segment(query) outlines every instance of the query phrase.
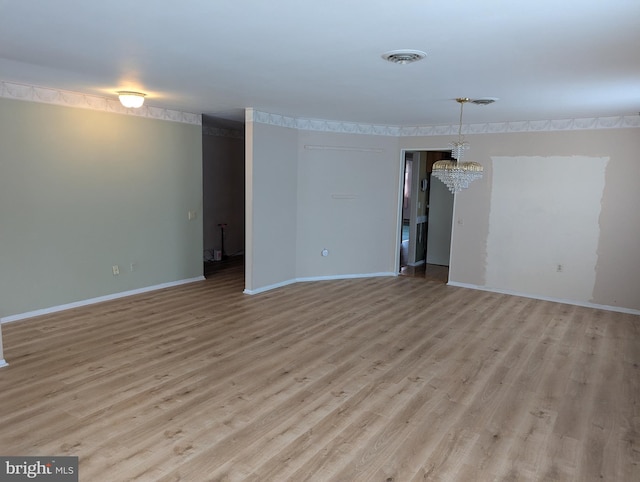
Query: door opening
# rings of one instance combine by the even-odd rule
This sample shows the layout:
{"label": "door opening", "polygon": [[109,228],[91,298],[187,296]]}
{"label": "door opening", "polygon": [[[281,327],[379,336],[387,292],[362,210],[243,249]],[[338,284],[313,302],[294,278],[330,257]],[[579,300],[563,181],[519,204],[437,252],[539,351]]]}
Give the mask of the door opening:
{"label": "door opening", "polygon": [[440,160],[451,159],[451,152],[443,150],[431,151],[419,150],[417,151],[404,151],[404,163],[401,208],[399,270],[401,275],[423,277],[444,282],[448,282],[448,269],[449,265],[454,196],[448,190],[445,185],[438,180],[433,180],[431,173],[433,163]]}

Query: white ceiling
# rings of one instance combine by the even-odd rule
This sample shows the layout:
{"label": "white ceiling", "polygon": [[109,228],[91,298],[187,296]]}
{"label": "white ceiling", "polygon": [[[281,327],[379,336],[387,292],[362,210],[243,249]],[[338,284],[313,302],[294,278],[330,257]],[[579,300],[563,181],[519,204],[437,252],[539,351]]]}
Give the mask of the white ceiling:
{"label": "white ceiling", "polygon": [[[150,105],[242,121],[244,107],[290,116],[402,126],[456,123],[460,112],[455,97],[498,97],[501,101],[485,107],[471,105],[465,108],[465,123],[634,115],[640,111],[640,0],[539,0],[524,2],[509,0],[207,0],[0,0],[0,80],[114,97],[117,90],[139,90],[147,93]],[[396,65],[382,60],[381,53],[397,49],[415,49],[427,52],[427,59],[410,65]]]}

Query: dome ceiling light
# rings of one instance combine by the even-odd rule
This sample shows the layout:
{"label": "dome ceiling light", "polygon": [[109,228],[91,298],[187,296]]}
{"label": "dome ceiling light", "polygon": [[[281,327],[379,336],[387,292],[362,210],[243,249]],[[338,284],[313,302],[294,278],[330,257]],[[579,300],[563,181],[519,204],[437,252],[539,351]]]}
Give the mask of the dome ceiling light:
{"label": "dome ceiling light", "polygon": [[127,108],[139,108],[143,105],[145,97],[144,93],[135,92],[131,91],[120,91],[116,93],[118,93],[119,99],[122,105]]}

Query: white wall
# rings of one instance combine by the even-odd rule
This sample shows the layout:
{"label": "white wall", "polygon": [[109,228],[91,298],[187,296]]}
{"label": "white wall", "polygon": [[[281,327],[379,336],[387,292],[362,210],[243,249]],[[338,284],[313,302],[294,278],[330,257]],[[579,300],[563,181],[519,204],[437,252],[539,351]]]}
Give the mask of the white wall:
{"label": "white wall", "polygon": [[298,130],[279,127],[252,122],[250,110],[248,110],[245,134],[246,149],[245,183],[246,195],[246,255],[245,292],[252,293],[295,280],[297,205],[297,180]]}
{"label": "white wall", "polygon": [[[339,134],[299,130],[297,194],[297,259],[296,274],[298,278],[353,275],[393,272],[395,260],[392,255],[396,246],[398,219],[398,192],[400,168],[400,154],[396,139],[386,136]],[[322,249],[329,250],[329,256],[321,257]]]}
{"label": "white wall", "polygon": [[[400,154],[396,138],[385,136],[355,135],[308,131],[253,122],[249,109],[246,128],[247,144],[246,195],[247,213],[247,247],[246,292],[253,293],[302,279],[393,274],[396,260],[395,252],[398,233],[398,192],[400,169]],[[321,256],[322,249],[329,250],[329,256]]]}
{"label": "white wall", "polygon": [[[12,316],[118,293],[202,276],[202,175],[201,126],[23,101],[0,99],[0,318]],[[112,275],[112,265],[120,265],[120,276]],[[196,220],[188,221],[188,211],[196,211]]]}
{"label": "white wall", "polygon": [[486,283],[488,287],[562,299],[590,300],[595,284],[598,242],[600,237],[599,219],[601,212],[601,203],[605,180],[605,170],[608,158],[591,158],[582,156],[562,157],[492,157],[493,176],[487,249]]}

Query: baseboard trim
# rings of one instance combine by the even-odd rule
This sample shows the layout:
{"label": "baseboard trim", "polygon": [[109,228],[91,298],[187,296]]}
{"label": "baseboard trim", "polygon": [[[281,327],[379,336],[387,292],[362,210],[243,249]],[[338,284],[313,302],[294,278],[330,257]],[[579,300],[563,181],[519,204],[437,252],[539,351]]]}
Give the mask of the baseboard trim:
{"label": "baseboard trim", "polygon": [[204,276],[198,276],[198,277],[169,282],[127,291],[121,292],[80,301],[51,307],[14,315],[7,316],[0,319],[0,324],[8,323],[38,316],[50,314],[75,308],[126,297],[176,286],[205,280]]}
{"label": "baseboard trim", "polygon": [[399,274],[392,272],[381,272],[377,273],[357,274],[333,275],[328,276],[306,277],[296,278],[278,283],[258,288],[254,290],[245,289],[243,293],[252,295],[261,293],[296,283],[301,282],[323,281],[330,280],[353,279],[357,278],[380,277],[396,276]]}
{"label": "baseboard trim", "polygon": [[447,284],[451,286],[459,287],[478,290],[523,297],[541,300],[572,305],[609,311],[618,312],[635,315],[640,315],[640,310],[633,309],[608,305],[604,305],[586,302],[536,295],[509,290],[495,288],[491,288],[483,286],[449,281]]}
{"label": "baseboard trim", "polygon": [[329,280],[354,279],[361,278],[378,277],[382,277],[397,276],[397,273],[389,272],[379,272],[377,273],[355,274],[335,275],[312,277],[307,277],[297,278],[296,281],[301,282],[326,281]]}
{"label": "baseboard trim", "polygon": [[252,295],[261,293],[289,285],[296,283],[296,279],[291,279],[293,280],[288,280],[274,284],[265,286],[253,290],[245,289],[242,293]]}
{"label": "baseboard trim", "polygon": [[4,360],[6,359],[0,359],[0,368],[5,367],[10,365]]}

